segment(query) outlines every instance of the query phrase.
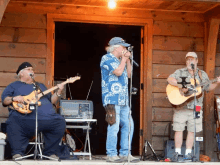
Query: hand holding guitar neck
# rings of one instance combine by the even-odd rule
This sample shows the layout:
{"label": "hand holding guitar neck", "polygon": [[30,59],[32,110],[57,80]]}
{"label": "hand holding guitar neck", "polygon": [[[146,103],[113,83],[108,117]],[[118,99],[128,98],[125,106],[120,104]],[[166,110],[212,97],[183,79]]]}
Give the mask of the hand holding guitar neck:
{"label": "hand holding guitar neck", "polygon": [[[31,92],[29,95],[23,96],[19,96],[24,98],[22,102],[18,102],[17,100],[13,100],[12,104],[15,109],[16,110],[21,113],[26,114],[32,113],[32,112],[29,108],[29,104],[33,102],[35,103],[36,102],[35,91]],[[45,91],[42,92],[44,93],[39,93],[37,97],[39,101],[42,96],[47,94],[57,89],[59,87],[57,86],[55,86]],[[72,83],[75,82],[75,81],[80,79],[82,77],[77,76],[76,77],[72,77],[68,79],[64,82],[62,82],[59,86],[62,87],[60,86],[64,85],[68,83]],[[40,106],[40,102],[38,102],[38,106]],[[38,90],[37,90],[38,92],[40,91]],[[17,95],[16,97],[18,97]]]}

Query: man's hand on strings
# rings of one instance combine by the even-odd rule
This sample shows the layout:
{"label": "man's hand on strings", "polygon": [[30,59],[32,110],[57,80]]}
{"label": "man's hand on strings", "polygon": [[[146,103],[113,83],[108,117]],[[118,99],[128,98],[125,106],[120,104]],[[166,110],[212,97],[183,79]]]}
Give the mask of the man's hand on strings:
{"label": "man's hand on strings", "polygon": [[188,88],[180,88],[179,91],[180,89],[180,93],[183,97],[184,94],[188,92]]}
{"label": "man's hand on strings", "polygon": [[24,97],[20,95],[18,96],[13,97],[13,101],[21,103],[24,103]]}

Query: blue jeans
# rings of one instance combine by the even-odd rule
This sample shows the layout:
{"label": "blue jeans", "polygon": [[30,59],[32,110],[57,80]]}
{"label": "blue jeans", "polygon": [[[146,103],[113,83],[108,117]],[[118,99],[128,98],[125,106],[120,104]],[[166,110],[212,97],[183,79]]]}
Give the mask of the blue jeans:
{"label": "blue jeans", "polygon": [[[117,150],[117,135],[119,131],[119,126],[121,129],[120,150],[119,153],[120,156],[126,156],[131,153],[129,152],[128,152],[129,126],[129,110],[130,110],[129,106],[121,106],[115,105],[116,115],[116,123],[111,126],[109,124],[107,130],[107,135],[106,148],[107,152],[106,152],[108,156],[114,156],[118,155]],[[130,119],[130,151],[131,149],[131,143],[133,135],[134,129],[134,123],[132,117]]]}

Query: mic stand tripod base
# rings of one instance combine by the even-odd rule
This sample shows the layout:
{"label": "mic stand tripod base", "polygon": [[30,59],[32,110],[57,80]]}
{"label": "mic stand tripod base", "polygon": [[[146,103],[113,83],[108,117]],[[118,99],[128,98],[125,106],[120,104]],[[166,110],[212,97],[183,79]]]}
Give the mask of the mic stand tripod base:
{"label": "mic stand tripod base", "polygon": [[35,148],[34,154],[32,154],[20,157],[14,159],[15,161],[24,159],[25,158],[32,157],[33,155],[34,159],[35,161],[38,155],[39,156],[41,160],[43,157],[46,158],[53,160],[61,161],[62,160],[58,159],[46,156],[42,154],[41,147],[40,145],[44,143],[38,142],[34,141],[36,142],[32,142],[28,144],[33,144],[38,146],[40,154],[39,154],[37,150]]}
{"label": "mic stand tripod base", "polygon": [[[38,140],[38,102],[36,102],[34,107],[36,108],[31,110],[35,110],[36,114],[35,121],[35,141],[34,146],[35,144],[35,149],[34,154],[27,155],[22,157],[15,158],[15,161],[18,160],[25,158],[27,158],[33,156],[34,156],[34,160],[36,160],[36,157],[39,156],[40,156],[41,160],[43,158],[41,157],[47,158],[52,160],[56,160],[60,161],[60,159],[53,158],[46,156],[42,155],[41,149],[39,145],[41,144]],[[35,96],[36,100],[38,100],[38,96],[36,88],[37,90],[38,86],[38,85],[34,83],[35,92]],[[37,147],[38,145],[40,153],[41,154],[38,154]]]}
{"label": "mic stand tripod base", "polygon": [[[14,161],[25,159],[23,158],[27,158],[33,156],[34,156],[34,157],[36,161],[36,155],[34,154],[30,154],[30,155],[19,157],[13,160],[16,160]],[[52,160],[61,161],[60,159],[53,158],[46,156],[45,156],[41,154],[37,154],[37,156],[40,156],[42,160],[42,157],[47,158]]]}

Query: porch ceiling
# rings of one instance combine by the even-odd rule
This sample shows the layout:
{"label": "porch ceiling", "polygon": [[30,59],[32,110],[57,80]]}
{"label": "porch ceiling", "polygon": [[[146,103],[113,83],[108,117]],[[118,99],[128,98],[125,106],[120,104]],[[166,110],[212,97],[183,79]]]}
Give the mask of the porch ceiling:
{"label": "porch ceiling", "polygon": [[[117,7],[119,8],[123,8],[141,10],[145,10],[164,11],[187,12],[202,13],[204,13],[220,5],[220,0],[115,0],[117,3]],[[9,3],[11,2],[24,3],[24,5],[28,3],[39,4],[55,4],[71,6],[71,5],[76,6],[84,6],[103,7],[107,7],[107,4],[109,0],[11,0]]]}

